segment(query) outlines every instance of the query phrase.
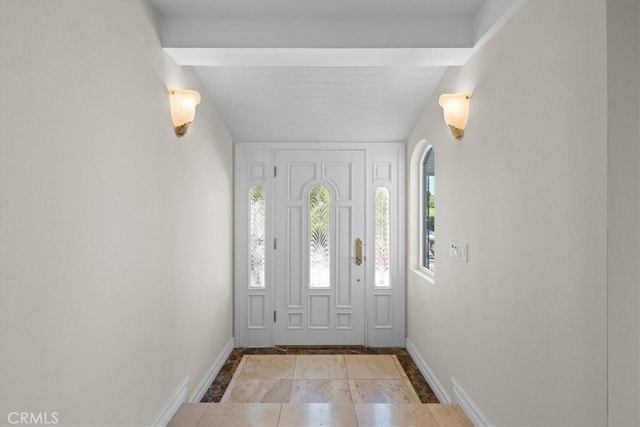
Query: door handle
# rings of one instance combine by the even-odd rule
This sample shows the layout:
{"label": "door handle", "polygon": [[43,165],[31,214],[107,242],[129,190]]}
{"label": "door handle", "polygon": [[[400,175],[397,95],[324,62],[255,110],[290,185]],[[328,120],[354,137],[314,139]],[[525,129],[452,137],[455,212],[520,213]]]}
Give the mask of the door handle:
{"label": "door handle", "polygon": [[362,240],[358,237],[355,241],[355,264],[359,266],[360,265],[361,265],[363,260],[362,251]]}

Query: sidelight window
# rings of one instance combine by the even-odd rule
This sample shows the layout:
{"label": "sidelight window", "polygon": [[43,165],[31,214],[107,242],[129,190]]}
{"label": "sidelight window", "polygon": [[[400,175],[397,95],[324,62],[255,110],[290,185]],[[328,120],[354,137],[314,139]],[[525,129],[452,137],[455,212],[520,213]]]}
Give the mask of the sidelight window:
{"label": "sidelight window", "polygon": [[388,187],[377,187],[375,194],[375,280],[375,286],[380,287],[390,287],[390,199]]}
{"label": "sidelight window", "polygon": [[265,241],[265,215],[266,211],[265,200],[265,189],[259,185],[251,188],[249,192],[250,202],[250,220],[249,255],[250,261],[249,288],[265,288],[265,256],[266,252]]}

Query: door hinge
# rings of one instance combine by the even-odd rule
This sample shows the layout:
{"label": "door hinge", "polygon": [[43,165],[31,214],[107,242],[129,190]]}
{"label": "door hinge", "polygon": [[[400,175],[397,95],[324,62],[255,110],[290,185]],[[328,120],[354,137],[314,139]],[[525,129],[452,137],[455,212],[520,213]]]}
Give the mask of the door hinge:
{"label": "door hinge", "polygon": [[273,320],[275,324],[276,321],[276,312],[274,309],[273,316]]}
{"label": "door hinge", "polygon": [[277,240],[275,237],[273,240],[273,249],[276,250],[277,248]]}
{"label": "door hinge", "polygon": [[273,174],[274,172],[274,177],[278,176],[277,175],[277,168],[278,167],[274,166],[274,169]]}

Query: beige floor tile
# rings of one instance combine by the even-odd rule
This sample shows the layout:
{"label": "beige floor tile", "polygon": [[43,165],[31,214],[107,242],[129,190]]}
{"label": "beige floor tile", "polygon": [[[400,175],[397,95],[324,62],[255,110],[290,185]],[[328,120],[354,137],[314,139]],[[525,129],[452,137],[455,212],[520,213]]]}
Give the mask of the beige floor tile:
{"label": "beige floor tile", "polygon": [[404,381],[408,389],[411,396],[412,402],[419,403],[421,403],[420,397],[418,395],[409,379],[405,377]]}
{"label": "beige floor tile", "polygon": [[281,379],[269,380],[261,380],[255,379],[251,380],[243,379],[237,379],[234,384],[232,389],[225,394],[224,398],[224,402],[250,403],[289,403],[291,398],[292,380]]}
{"label": "beige floor tile", "polygon": [[212,403],[198,423],[196,427],[236,427],[255,426],[272,427],[277,426],[281,408],[281,404],[247,404],[225,403]]}
{"label": "beige floor tile", "polygon": [[422,404],[356,404],[356,411],[359,426],[376,427],[389,427],[393,426],[412,427],[437,427],[437,424],[428,407]]}
{"label": "beige floor tile", "polygon": [[295,365],[296,355],[248,355],[244,364],[239,372],[238,379],[292,379]]}
{"label": "beige floor tile", "polygon": [[353,403],[421,403],[415,399],[415,391],[408,387],[404,379],[397,379],[393,380],[349,380]]}
{"label": "beige floor tile", "polygon": [[473,424],[463,412],[459,405],[455,404],[428,404],[427,406],[431,412],[439,427],[459,427],[457,426],[473,427]]}
{"label": "beige floor tile", "polygon": [[184,403],[179,409],[168,424],[168,427],[195,427],[204,414],[209,404],[205,403]]}
{"label": "beige floor tile", "polygon": [[291,403],[343,403],[347,404],[352,403],[350,388],[348,380],[338,380],[321,379],[317,380],[294,380],[291,395]]}
{"label": "beige floor tile", "polygon": [[247,360],[247,356],[243,356],[226,389],[220,401],[220,402],[224,402],[228,401],[229,396],[239,376],[242,371]]}
{"label": "beige floor tile", "polygon": [[354,427],[358,425],[357,423],[354,405],[346,404],[321,404],[283,404],[278,425],[283,427],[320,426],[327,426]]}
{"label": "beige floor tile", "polygon": [[402,377],[407,379],[408,381],[408,377],[401,364],[397,357],[394,354],[392,357],[393,362]]}
{"label": "beige floor tile", "polygon": [[297,355],[294,374],[294,379],[347,379],[347,374],[344,356],[340,355]]}
{"label": "beige floor tile", "polygon": [[403,376],[398,369],[394,360],[395,356],[389,355],[344,355],[349,379],[399,379]]}

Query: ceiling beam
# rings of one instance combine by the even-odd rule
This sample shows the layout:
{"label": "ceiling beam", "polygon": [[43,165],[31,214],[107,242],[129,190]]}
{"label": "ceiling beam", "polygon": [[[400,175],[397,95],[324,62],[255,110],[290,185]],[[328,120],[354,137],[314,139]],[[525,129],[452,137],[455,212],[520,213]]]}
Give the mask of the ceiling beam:
{"label": "ceiling beam", "polygon": [[473,52],[472,48],[408,48],[386,49],[339,49],[317,48],[179,48],[165,47],[164,49],[177,64],[190,66],[245,67],[433,67],[463,65]]}
{"label": "ceiling beam", "polygon": [[473,19],[484,0],[426,1],[324,1],[225,1],[151,0],[151,4],[160,14],[162,47],[241,48],[457,48],[474,47]]}

